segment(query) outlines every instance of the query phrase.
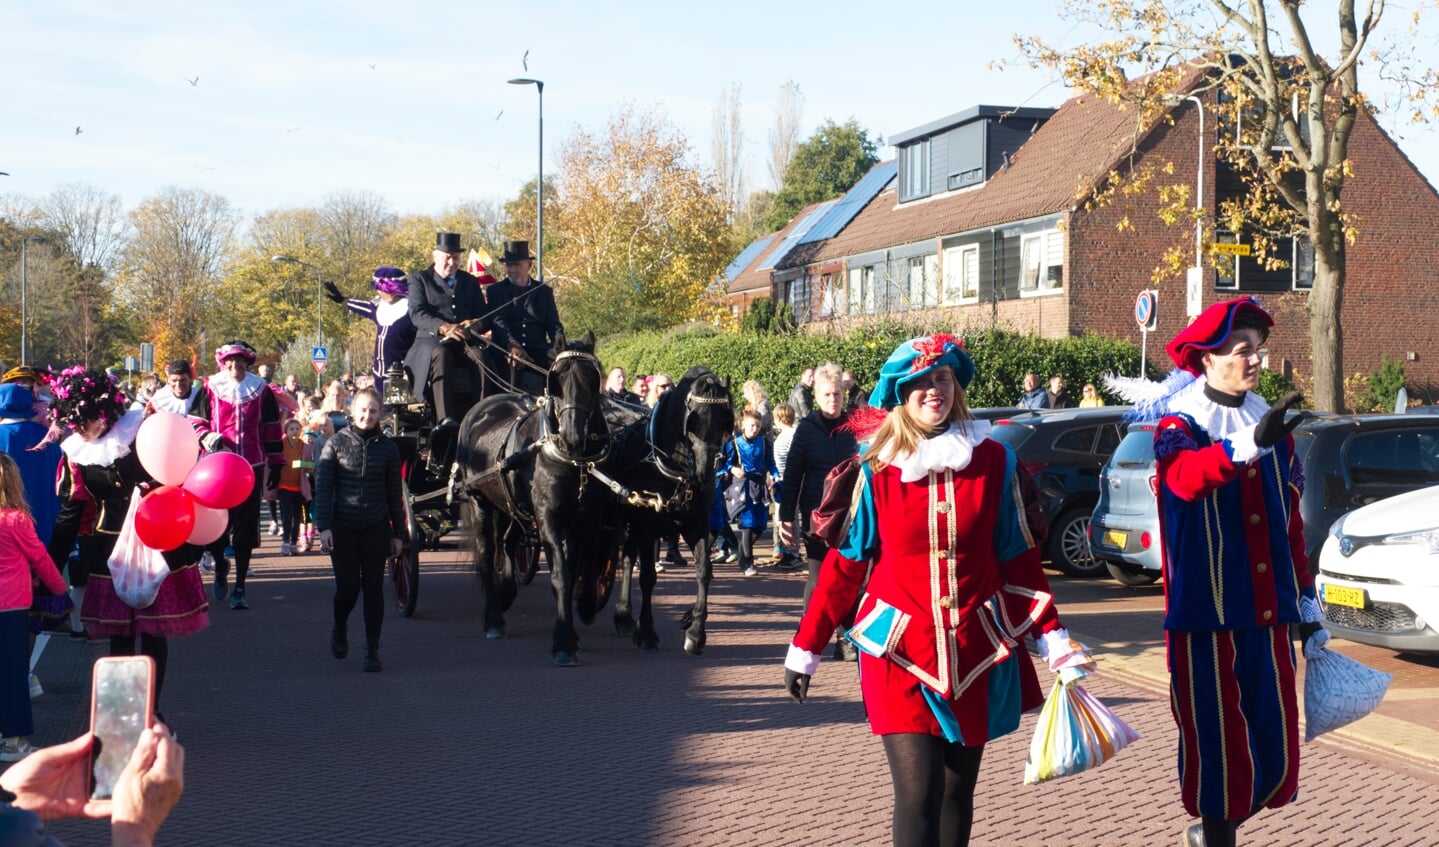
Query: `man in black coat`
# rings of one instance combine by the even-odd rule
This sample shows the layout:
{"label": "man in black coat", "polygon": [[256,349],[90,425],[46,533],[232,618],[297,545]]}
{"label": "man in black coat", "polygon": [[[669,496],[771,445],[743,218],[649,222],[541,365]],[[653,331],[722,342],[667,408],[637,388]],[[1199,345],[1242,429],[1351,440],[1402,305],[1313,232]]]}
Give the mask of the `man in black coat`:
{"label": "man in black coat", "polygon": [[[412,375],[412,383],[420,393],[428,385],[432,394],[437,422],[444,428],[457,426],[466,409],[458,404],[456,374],[463,368],[470,374],[474,396],[479,394],[480,374],[463,350],[467,340],[488,331],[485,296],[476,277],[458,268],[461,251],[460,234],[440,232],[436,236],[432,267],[411,274],[408,279],[408,301],[410,318],[416,329],[415,340],[404,360]],[[440,343],[447,338],[455,343]]]}
{"label": "man in black coat", "polygon": [[[797,424],[786,461],[779,512],[781,542],[794,549],[797,545],[796,528],[803,539],[808,576],[803,597],[806,605],[816,586],[821,565],[827,552],[826,545],[808,536],[811,512],[821,503],[826,475],[837,465],[857,452],[856,436],[844,426],[844,395],[841,369],[833,363],[826,363],[814,371],[813,384],[814,410]],[[843,658],[852,661],[856,656],[851,643],[839,638],[835,651]]]}
{"label": "man in black coat", "polygon": [[531,277],[533,257],[525,240],[506,241],[501,259],[506,271],[506,278],[489,287],[489,307],[494,315],[494,342],[505,347],[515,368],[515,381],[520,389],[534,395],[542,394],[545,383],[545,373],[550,365],[550,354],[555,342],[563,333],[552,288]]}

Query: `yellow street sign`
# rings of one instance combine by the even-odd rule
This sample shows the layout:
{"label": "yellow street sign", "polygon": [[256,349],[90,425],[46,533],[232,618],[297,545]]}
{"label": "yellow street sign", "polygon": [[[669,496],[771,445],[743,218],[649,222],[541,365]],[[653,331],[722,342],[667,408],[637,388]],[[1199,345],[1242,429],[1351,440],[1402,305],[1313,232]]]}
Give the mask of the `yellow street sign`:
{"label": "yellow street sign", "polygon": [[1212,246],[1212,252],[1216,254],[1239,256],[1247,256],[1251,255],[1251,248],[1249,244],[1243,243],[1214,243]]}

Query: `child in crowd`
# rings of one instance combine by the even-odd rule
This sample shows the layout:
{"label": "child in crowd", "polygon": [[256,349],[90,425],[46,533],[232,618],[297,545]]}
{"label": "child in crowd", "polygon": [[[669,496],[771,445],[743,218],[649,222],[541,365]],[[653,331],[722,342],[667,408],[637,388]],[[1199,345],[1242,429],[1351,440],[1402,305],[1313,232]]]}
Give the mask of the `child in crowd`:
{"label": "child in crowd", "polygon": [[301,437],[302,426],[299,420],[291,419],[285,423],[283,446],[283,463],[278,469],[279,477],[276,485],[281,511],[282,535],[281,556],[292,556],[299,552],[299,531],[304,503],[310,499],[310,488],[307,470],[313,468],[313,455],[310,447]]}
{"label": "child in crowd", "polygon": [[753,559],[753,542],[767,527],[769,486],[778,482],[779,477],[769,436],[762,431],[762,413],[753,406],[747,406],[744,410],[739,434],[726,446],[720,473],[726,481],[725,498],[728,518],[739,525],[739,564],[745,576],[756,576]]}
{"label": "child in crowd", "polygon": [[66,584],[38,537],[26,500],[19,468],[8,454],[0,453],[0,611],[0,680],[0,753],[0,762],[16,762],[34,749],[25,739],[34,732],[30,698],[29,667],[30,645],[29,619],[32,600],[32,571],[51,593],[65,595]]}
{"label": "child in crowd", "polygon": [[[781,403],[773,408],[773,416],[778,432],[774,439],[774,455],[782,486],[785,472],[786,461],[797,423],[795,409],[788,403]],[[801,569],[804,565],[797,551],[785,546],[775,532],[773,561],[776,570],[788,572]],[[773,517],[778,524],[778,508],[780,497],[778,493],[774,496]]]}
{"label": "child in crowd", "polygon": [[[305,424],[303,436],[310,448],[311,457],[318,459],[327,440],[334,435],[334,429],[329,416],[317,409],[310,414]],[[314,524],[314,505],[312,499],[306,505],[305,523],[303,529],[307,538],[319,538],[321,554],[329,555],[331,551],[330,546],[318,533]],[[312,492],[314,488],[313,470],[310,475]]]}

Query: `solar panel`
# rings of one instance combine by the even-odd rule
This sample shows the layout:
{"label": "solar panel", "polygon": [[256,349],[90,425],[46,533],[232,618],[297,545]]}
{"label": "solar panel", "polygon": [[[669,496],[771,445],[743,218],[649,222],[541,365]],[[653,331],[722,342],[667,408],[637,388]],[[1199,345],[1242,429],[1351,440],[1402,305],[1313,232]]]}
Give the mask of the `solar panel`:
{"label": "solar panel", "polygon": [[862,210],[897,173],[897,160],[876,165],[840,199],[838,203],[819,221],[815,223],[796,244],[812,243],[834,237]]}
{"label": "solar panel", "polygon": [[771,234],[760,238],[748,245],[724,270],[724,274],[728,282],[733,282],[736,278],[773,240],[775,236]]}
{"label": "solar panel", "polygon": [[772,269],[792,248],[801,243],[801,239],[833,209],[842,198],[838,198],[826,201],[818,206],[792,227],[779,247],[768,255],[760,267],[762,269]]}

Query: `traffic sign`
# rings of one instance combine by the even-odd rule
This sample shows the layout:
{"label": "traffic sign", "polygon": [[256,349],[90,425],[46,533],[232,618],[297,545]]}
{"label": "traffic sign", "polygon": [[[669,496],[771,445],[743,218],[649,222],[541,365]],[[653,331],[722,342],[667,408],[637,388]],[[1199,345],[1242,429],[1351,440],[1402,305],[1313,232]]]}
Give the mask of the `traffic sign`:
{"label": "traffic sign", "polygon": [[1134,317],[1139,326],[1146,331],[1153,331],[1157,323],[1157,292],[1152,290],[1141,291],[1136,299],[1134,309]]}
{"label": "traffic sign", "polygon": [[324,346],[312,346],[312,361],[319,363],[323,363],[327,361],[327,348]]}
{"label": "traffic sign", "polygon": [[1251,255],[1251,248],[1249,244],[1243,243],[1229,243],[1217,242],[1212,245],[1212,251],[1217,254],[1247,257]]}
{"label": "traffic sign", "polygon": [[317,375],[323,372],[327,363],[323,360],[312,360],[312,365],[317,374]]}

